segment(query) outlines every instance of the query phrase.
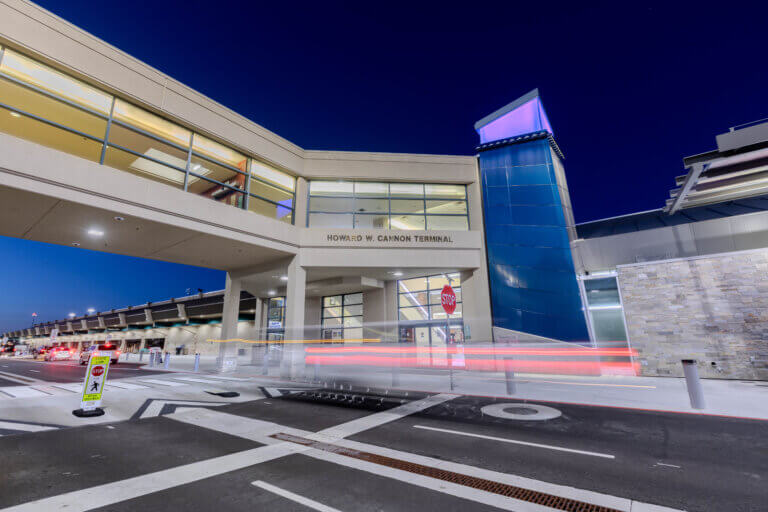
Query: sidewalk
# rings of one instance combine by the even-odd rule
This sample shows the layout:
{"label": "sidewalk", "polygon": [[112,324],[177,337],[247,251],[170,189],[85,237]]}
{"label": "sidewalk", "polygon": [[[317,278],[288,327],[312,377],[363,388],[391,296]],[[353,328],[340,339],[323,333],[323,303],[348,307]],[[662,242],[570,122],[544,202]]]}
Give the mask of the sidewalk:
{"label": "sidewalk", "polygon": [[[506,391],[506,382],[504,373],[453,371],[453,388],[449,371],[445,369],[426,369],[404,368],[395,372],[387,368],[351,366],[303,367],[297,372],[301,377],[293,381],[329,385],[334,382],[377,388],[451,393],[506,398],[685,413],[719,415],[768,420],[768,382],[750,381],[701,379],[706,405],[704,410],[691,409],[685,379],[672,377],[588,376],[530,374],[515,374],[514,391],[510,396]],[[227,375],[242,377],[280,379],[280,367],[274,358],[266,376],[260,357],[257,364],[252,364],[251,355],[239,356],[236,372]],[[194,356],[170,356],[169,371],[193,371]],[[216,356],[202,356],[199,371],[205,373],[216,373]]]}

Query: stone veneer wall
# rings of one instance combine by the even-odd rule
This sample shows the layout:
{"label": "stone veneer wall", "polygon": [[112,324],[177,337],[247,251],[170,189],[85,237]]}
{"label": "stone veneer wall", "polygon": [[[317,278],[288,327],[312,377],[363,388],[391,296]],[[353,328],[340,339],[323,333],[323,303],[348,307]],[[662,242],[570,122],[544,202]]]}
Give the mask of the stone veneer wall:
{"label": "stone veneer wall", "polygon": [[640,353],[642,375],[682,376],[681,359],[691,358],[699,360],[699,372],[701,377],[768,380],[768,250],[729,253],[722,255],[624,266],[617,268],[630,345]]}

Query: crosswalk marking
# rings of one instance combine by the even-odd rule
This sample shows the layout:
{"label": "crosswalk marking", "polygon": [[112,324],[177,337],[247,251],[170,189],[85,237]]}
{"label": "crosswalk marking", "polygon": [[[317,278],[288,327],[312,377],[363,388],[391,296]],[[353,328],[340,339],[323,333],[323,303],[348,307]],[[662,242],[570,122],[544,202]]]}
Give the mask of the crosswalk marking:
{"label": "crosswalk marking", "polygon": [[0,429],[7,430],[21,431],[32,432],[37,432],[57,429],[57,427],[38,425],[20,422],[4,421],[0,420]]}
{"label": "crosswalk marking", "polygon": [[146,389],[149,387],[120,381],[108,381],[107,386],[110,386],[125,389]]}
{"label": "crosswalk marking", "polygon": [[181,380],[185,381],[202,383],[209,384],[221,384],[221,383],[215,380],[205,379],[194,377],[174,376],[173,379],[177,380]]}
{"label": "crosswalk marking", "polygon": [[0,392],[5,394],[14,398],[29,398],[46,396],[50,396],[50,394],[28,386],[10,386],[0,388]]}
{"label": "crosswalk marking", "polygon": [[51,386],[58,388],[77,393],[81,392],[83,387],[82,383],[55,383]]}
{"label": "crosswalk marking", "polygon": [[172,381],[168,380],[152,379],[142,379],[141,382],[158,385],[175,387],[176,386],[184,386],[187,384]]}

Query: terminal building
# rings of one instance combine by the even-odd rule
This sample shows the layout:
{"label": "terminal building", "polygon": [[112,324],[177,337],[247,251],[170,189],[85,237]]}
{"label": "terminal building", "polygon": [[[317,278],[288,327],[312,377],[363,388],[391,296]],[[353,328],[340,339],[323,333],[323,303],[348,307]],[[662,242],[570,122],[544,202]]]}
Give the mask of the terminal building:
{"label": "terminal building", "polygon": [[[566,180],[565,159],[536,89],[476,122],[479,144],[474,148],[456,148],[458,155],[403,154],[305,150],[39,7],[21,0],[0,3],[0,235],[223,270],[227,272],[225,290],[52,321],[4,334],[43,344],[55,329],[61,341],[80,343],[119,338],[129,351],[153,345],[218,353],[222,372],[236,366],[238,345],[205,340],[247,339],[251,340],[368,339],[423,345],[528,341],[571,344],[581,347],[628,345],[637,352],[643,375],[681,375],[680,358],[696,358],[706,378],[768,379],[768,123],[739,127],[717,137],[717,150],[683,159],[685,174],[678,177],[668,200],[657,210],[575,224]],[[447,283],[457,292],[457,309],[447,316],[440,304],[440,292]]]}

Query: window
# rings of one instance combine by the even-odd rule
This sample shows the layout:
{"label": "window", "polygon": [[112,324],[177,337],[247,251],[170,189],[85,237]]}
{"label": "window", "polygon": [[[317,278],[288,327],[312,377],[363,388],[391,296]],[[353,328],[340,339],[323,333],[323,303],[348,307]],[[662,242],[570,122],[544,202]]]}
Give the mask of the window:
{"label": "window", "polygon": [[180,125],[100,90],[0,45],[0,131],[127,172],[292,224],[295,199],[295,178],[234,149],[191,131]]}
{"label": "window", "polygon": [[441,293],[444,286],[450,284],[457,296],[457,305],[454,313],[450,315],[450,319],[462,319],[462,303],[460,275],[456,273],[443,274],[398,281],[398,298],[399,318],[400,322],[421,322],[428,323],[432,321],[446,322],[448,316],[441,305]]}
{"label": "window", "polygon": [[466,195],[466,187],[462,185],[333,181],[312,180],[310,184],[308,226],[318,228],[337,228],[409,230],[469,230]]}
{"label": "window", "polygon": [[342,340],[363,339],[363,294],[359,293],[323,297],[323,304],[321,317],[322,331],[322,339]]}
{"label": "window", "polygon": [[274,297],[267,300],[267,339],[271,341],[278,340],[282,340],[285,330],[284,320],[285,316],[285,297]]}
{"label": "window", "polygon": [[612,275],[608,277],[599,277],[581,276],[580,281],[592,337],[595,342],[613,342],[617,341],[626,342],[627,338],[624,320],[623,306],[618,288],[616,275]]}

